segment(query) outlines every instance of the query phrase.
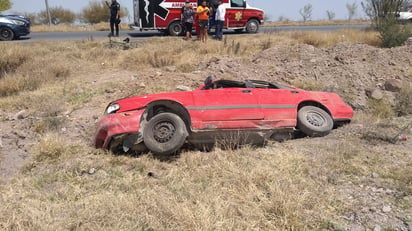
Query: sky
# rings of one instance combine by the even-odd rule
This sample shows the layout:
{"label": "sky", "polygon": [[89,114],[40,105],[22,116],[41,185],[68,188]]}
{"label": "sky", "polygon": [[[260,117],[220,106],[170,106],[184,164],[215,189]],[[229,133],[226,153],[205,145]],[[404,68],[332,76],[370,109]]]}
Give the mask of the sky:
{"label": "sky", "polygon": [[[286,18],[293,21],[302,20],[299,10],[303,8],[305,5],[310,3],[313,7],[312,20],[327,19],[326,12],[328,10],[334,12],[336,15],[335,19],[347,19],[348,15],[346,7],[346,4],[351,4],[356,2],[358,6],[357,17],[363,17],[362,10],[360,4],[361,0],[285,0],[246,0],[250,5],[264,10],[270,21],[276,21],[281,17]],[[12,0],[13,5],[11,9],[5,13],[37,13],[45,9],[45,0]],[[49,7],[62,7],[71,10],[75,13],[80,13],[82,9],[88,6],[89,0],[52,0],[48,0]],[[133,0],[118,0],[122,7],[126,7],[132,15]],[[98,0],[90,0],[91,1],[100,1]]]}

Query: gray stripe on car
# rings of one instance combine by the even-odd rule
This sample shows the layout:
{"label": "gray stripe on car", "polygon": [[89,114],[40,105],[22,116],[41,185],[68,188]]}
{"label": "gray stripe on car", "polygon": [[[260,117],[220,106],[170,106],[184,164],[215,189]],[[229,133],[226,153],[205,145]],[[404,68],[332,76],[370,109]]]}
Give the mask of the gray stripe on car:
{"label": "gray stripe on car", "polygon": [[195,107],[197,106],[192,106],[186,107],[190,110],[214,110],[233,109],[256,109],[260,108],[263,109],[293,109],[297,107],[294,105],[227,105],[225,106],[201,106]]}

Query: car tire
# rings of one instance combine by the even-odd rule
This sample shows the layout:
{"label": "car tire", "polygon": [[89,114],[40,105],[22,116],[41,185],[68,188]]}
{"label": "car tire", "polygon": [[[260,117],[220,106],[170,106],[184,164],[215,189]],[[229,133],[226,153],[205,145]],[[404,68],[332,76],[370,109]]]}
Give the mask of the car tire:
{"label": "car tire", "polygon": [[257,33],[259,30],[259,22],[255,19],[251,19],[247,22],[246,27],[246,32],[249,33]]}
{"label": "car tire", "polygon": [[14,32],[9,28],[5,27],[1,27],[0,30],[0,40],[3,41],[8,41],[13,40],[14,36]]}
{"label": "car tire", "polygon": [[143,139],[144,143],[149,150],[155,154],[162,155],[168,155],[173,153],[180,149],[184,143],[188,134],[185,123],[180,117],[175,114],[171,113],[160,113],[149,120],[147,124],[145,125],[143,133]]}
{"label": "car tire", "polygon": [[169,35],[174,36],[184,35],[183,34],[183,27],[180,21],[175,21],[171,23],[168,27],[168,29]]}
{"label": "car tire", "polygon": [[303,106],[298,112],[298,127],[302,132],[308,136],[313,137],[320,137],[328,135],[333,128],[333,121],[331,116],[324,110],[318,107],[312,106]]}

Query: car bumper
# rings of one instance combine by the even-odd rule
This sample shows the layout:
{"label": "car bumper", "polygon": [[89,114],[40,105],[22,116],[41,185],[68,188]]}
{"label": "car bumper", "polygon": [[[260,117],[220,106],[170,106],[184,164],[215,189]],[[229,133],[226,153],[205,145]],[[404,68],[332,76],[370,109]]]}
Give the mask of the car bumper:
{"label": "car bumper", "polygon": [[94,147],[99,148],[107,149],[110,143],[113,138],[119,135],[133,133],[137,133],[140,127],[140,123],[144,110],[140,110],[134,111],[112,114],[107,115],[101,119],[97,127],[94,142]]}
{"label": "car bumper", "polygon": [[350,106],[346,105],[343,105],[336,108],[334,114],[333,112],[333,117],[335,121],[338,121],[351,120],[354,114],[354,110]]}

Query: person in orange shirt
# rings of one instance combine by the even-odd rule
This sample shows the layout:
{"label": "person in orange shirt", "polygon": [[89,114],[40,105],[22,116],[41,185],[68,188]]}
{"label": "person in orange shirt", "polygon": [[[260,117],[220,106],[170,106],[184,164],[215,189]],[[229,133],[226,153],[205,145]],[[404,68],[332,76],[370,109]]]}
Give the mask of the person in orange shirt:
{"label": "person in orange shirt", "polygon": [[200,26],[200,31],[199,38],[200,36],[200,41],[205,43],[207,40],[207,33],[209,20],[209,16],[210,10],[207,6],[207,2],[204,0],[203,0],[200,6],[197,7],[198,20],[199,28]]}

